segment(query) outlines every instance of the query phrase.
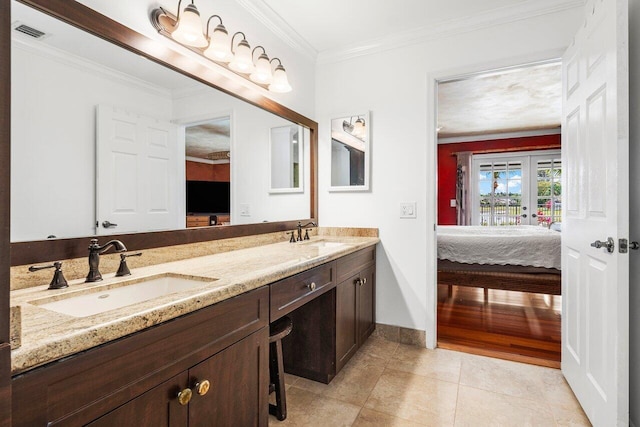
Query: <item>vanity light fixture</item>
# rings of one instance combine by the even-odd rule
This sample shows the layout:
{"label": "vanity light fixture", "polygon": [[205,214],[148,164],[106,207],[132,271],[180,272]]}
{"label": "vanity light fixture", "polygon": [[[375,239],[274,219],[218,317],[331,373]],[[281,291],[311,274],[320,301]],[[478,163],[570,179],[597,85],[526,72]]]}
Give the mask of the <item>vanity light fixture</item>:
{"label": "vanity light fixture", "polygon": [[[235,32],[231,38],[219,15],[211,15],[206,22],[206,34],[202,28],[202,21],[193,0],[181,11],[181,0],[178,1],[178,15],[174,16],[161,7],[151,11],[151,22],[158,32],[163,35],[245,78],[250,80],[274,93],[286,93],[292,90],[285,70],[279,58],[269,59],[263,46],[258,46],[252,50],[243,31]],[[215,17],[220,22],[210,35],[210,23]],[[239,34],[241,38],[236,44],[236,38]],[[256,50],[262,51],[256,58]],[[274,60],[278,62],[273,69]]]}
{"label": "vanity light fixture", "polygon": [[364,141],[366,134],[366,127],[365,120],[357,115],[356,118],[355,123],[352,124],[354,117],[350,117],[349,123],[343,119],[343,130],[348,133],[357,138]]}

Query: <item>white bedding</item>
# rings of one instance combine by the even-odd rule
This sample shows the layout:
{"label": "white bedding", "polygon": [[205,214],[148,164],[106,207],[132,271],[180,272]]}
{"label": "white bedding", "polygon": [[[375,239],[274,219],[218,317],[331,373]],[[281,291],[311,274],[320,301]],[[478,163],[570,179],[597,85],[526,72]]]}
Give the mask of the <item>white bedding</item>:
{"label": "white bedding", "polygon": [[518,265],[561,269],[561,233],[553,230],[538,226],[499,226],[495,227],[479,226],[438,226],[437,230],[438,252],[438,258],[462,263],[477,264]]}

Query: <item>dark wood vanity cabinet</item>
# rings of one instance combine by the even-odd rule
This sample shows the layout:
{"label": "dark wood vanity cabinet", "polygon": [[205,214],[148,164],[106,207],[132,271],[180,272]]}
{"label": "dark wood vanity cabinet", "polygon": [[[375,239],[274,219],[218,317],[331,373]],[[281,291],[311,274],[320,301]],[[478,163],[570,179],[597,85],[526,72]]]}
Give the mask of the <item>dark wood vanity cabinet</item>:
{"label": "dark wood vanity cabinet", "polygon": [[[268,289],[264,287],[238,296],[101,346],[14,377],[12,381],[13,426],[110,426],[125,425],[148,426],[266,426],[268,422],[268,328],[269,302]],[[185,405],[180,404],[178,394],[186,390],[193,395]],[[204,394],[203,381],[208,381],[209,388]]]}
{"label": "dark wood vanity cabinet", "polygon": [[291,334],[282,341],[285,372],[328,384],[372,333],[375,328],[375,247],[368,247],[321,266],[271,285],[271,316],[274,321],[274,288],[284,282],[303,292],[311,277],[323,277],[320,281],[316,280],[316,292],[321,291],[311,299],[307,293],[293,304],[288,305],[284,299],[276,304],[277,312],[276,318],[286,314],[292,319],[293,327]]}
{"label": "dark wood vanity cabinet", "polygon": [[337,372],[341,369],[372,333],[375,328],[375,248],[368,248],[347,256],[337,261],[337,276],[339,282],[336,289],[337,294],[336,303],[336,358]]}

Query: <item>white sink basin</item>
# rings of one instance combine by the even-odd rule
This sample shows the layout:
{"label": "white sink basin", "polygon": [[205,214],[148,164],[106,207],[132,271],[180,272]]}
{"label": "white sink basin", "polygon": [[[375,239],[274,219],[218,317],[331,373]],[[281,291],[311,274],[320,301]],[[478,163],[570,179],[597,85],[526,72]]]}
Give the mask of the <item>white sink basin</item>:
{"label": "white sink basin", "polygon": [[174,293],[199,287],[206,283],[217,279],[201,278],[171,274],[165,274],[158,276],[151,276],[147,278],[137,279],[100,287],[92,288],[65,296],[58,296],[29,302],[52,311],[76,317],[86,317],[131,305]]}
{"label": "white sink basin", "polygon": [[323,241],[315,241],[317,242],[313,242],[305,243],[306,246],[309,246],[321,248],[336,248],[341,247],[347,245],[344,243],[339,242]]}

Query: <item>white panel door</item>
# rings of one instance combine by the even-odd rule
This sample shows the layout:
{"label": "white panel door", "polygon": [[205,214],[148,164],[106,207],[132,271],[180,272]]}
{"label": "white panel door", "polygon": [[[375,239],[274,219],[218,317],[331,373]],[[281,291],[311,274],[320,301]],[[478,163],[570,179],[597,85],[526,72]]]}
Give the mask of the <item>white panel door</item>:
{"label": "white panel door", "polygon": [[[183,144],[179,140],[177,134],[177,126],[168,122],[142,116],[104,105],[99,105],[97,109],[96,210],[96,234],[100,235],[184,228],[185,217],[184,172],[185,153]],[[106,222],[117,225],[108,227]]]}
{"label": "white panel door", "polygon": [[[628,238],[629,217],[628,182],[628,9],[627,0],[588,0],[585,9],[585,21],[563,59],[563,120],[562,129],[565,197],[563,201],[562,282],[563,307],[562,326],[562,371],[594,426],[628,426],[628,329],[628,312],[629,262],[628,254],[619,252],[619,240]],[[596,241],[605,242],[612,237],[613,248],[590,246]]]}

